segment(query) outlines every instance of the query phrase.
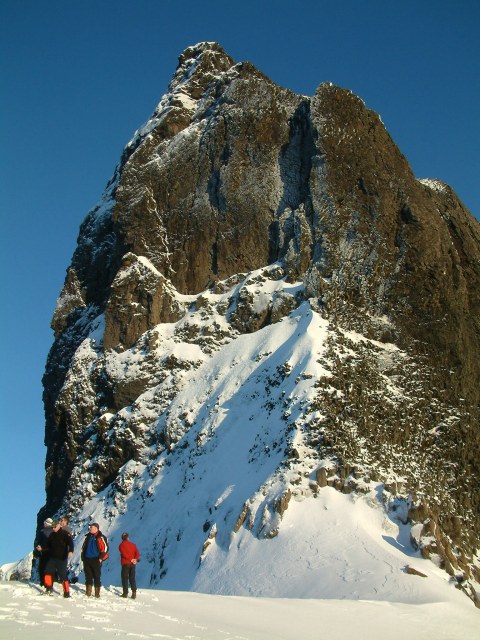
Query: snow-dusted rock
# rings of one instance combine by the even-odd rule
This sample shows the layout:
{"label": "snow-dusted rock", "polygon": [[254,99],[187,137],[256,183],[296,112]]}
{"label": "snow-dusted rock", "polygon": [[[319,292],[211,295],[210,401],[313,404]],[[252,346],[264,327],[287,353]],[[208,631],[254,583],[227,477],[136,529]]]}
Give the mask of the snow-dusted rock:
{"label": "snow-dusted rock", "polygon": [[[79,240],[54,317],[55,341],[49,356],[45,377],[47,500],[39,518],[68,510],[78,536],[93,517],[114,540],[125,527],[141,538],[144,554],[139,575],[141,583],[214,590],[214,572],[242,561],[242,580],[255,569],[248,552],[262,541],[288,553],[281,534],[292,507],[302,502],[315,514],[323,494],[335,488],[353,503],[359,497],[382,511],[390,527],[415,523],[414,544],[450,573],[474,584],[479,577],[477,556],[479,523],[478,459],[480,227],[449,188],[416,179],[378,117],[350,92],[324,83],[310,99],[277,86],[249,63],[236,64],[216,43],[200,43],[182,53],[176,73],[151,118],[133,136],[102,199],[81,226]],[[292,541],[304,535],[293,520]],[[242,583],[232,581],[228,588],[232,593]]]}

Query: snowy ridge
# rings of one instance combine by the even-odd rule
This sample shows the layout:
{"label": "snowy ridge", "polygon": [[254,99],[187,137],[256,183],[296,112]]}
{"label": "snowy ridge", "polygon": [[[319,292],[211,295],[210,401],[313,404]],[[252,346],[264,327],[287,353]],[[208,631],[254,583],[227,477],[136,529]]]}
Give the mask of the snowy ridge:
{"label": "snowy ridge", "polygon": [[436,179],[433,179],[428,178],[424,179],[419,179],[418,181],[422,184],[437,192],[443,192],[447,191],[448,188],[446,184],[440,180]]}

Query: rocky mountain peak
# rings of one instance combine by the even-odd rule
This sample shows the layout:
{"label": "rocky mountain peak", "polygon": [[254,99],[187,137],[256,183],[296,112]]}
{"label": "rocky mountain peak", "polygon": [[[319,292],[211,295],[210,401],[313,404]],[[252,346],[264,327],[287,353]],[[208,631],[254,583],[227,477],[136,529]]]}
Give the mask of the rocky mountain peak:
{"label": "rocky mountain peak", "polygon": [[[169,90],[172,91],[188,82],[194,84],[198,78],[211,78],[218,75],[223,72],[228,71],[231,67],[235,65],[235,61],[227,54],[219,44],[211,42],[204,42],[193,46],[187,47],[179,57],[177,69],[169,86]],[[198,90],[201,87],[197,85]],[[196,96],[200,97],[201,93]]]}
{"label": "rocky mountain peak", "polygon": [[[216,43],[202,43],[184,50],[170,85],[150,119],[133,135],[99,205],[86,216],[53,320],[55,336],[44,377],[47,457],[47,502],[39,517],[68,508],[79,530],[93,513],[111,532],[121,528],[125,513],[141,502],[144,521],[151,523],[151,550],[144,579],[154,584],[171,578],[177,562],[199,562],[214,538],[226,554],[231,539],[241,528],[262,539],[277,536],[290,499],[313,500],[325,488],[382,498],[381,506],[391,519],[416,528],[412,544],[452,573],[471,581],[479,574],[475,557],[480,521],[478,414],[480,366],[480,226],[450,189],[436,181],[418,180],[376,113],[349,91],[324,82],[310,99],[278,86],[249,63],[236,64]],[[163,504],[180,504],[172,525],[157,521],[151,502],[157,494]],[[200,505],[194,518],[186,516],[192,503]],[[214,478],[208,469],[221,469]]]}

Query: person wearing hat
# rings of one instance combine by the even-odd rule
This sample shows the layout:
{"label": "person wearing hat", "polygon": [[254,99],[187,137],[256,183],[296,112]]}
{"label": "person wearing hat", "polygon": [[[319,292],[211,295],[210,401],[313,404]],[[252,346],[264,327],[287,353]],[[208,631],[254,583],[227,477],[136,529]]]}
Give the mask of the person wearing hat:
{"label": "person wearing hat", "polygon": [[46,518],[43,524],[43,528],[39,532],[34,547],[34,556],[38,558],[38,564],[39,582],[40,586],[44,587],[45,568],[47,564],[49,556],[48,539],[52,531],[52,524],[53,522],[51,518]]}
{"label": "person wearing hat", "polygon": [[100,597],[102,562],[108,558],[108,543],[106,538],[99,529],[99,523],[91,523],[89,526],[89,531],[86,535],[82,547],[81,555],[86,581],[86,595],[90,597],[92,594],[92,586],[94,586],[96,599]]}
{"label": "person wearing hat", "polygon": [[122,533],[122,542],[119,546],[119,549],[121,557],[121,577],[123,590],[122,597],[127,599],[128,595],[128,587],[130,583],[132,593],[131,598],[135,600],[137,591],[136,582],[136,565],[140,558],[140,555],[137,546],[129,540],[129,533]]}
{"label": "person wearing hat", "polygon": [[48,538],[48,542],[49,558],[45,570],[44,583],[46,588],[46,592],[49,596],[53,594],[53,587],[54,577],[56,574],[63,587],[63,594],[65,598],[69,598],[70,594],[67,565],[68,559],[72,557],[74,548],[72,536],[62,528],[59,521],[55,520],[52,523],[52,531]]}

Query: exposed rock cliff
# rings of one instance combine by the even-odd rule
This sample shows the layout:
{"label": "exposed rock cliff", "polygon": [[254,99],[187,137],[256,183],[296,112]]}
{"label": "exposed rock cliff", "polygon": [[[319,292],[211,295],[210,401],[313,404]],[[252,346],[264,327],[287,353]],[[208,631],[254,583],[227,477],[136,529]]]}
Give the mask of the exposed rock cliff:
{"label": "exposed rock cliff", "polygon": [[[310,99],[277,86],[249,63],[236,64],[217,44],[204,43],[185,49],[168,90],[151,117],[128,144],[102,200],[81,225],[78,242],[53,319],[55,335],[45,374],[47,502],[39,517],[68,507],[80,527],[103,491],[105,523],[116,527],[134,488],[147,499],[160,469],[171,464],[182,465],[181,449],[195,468],[194,458],[222,424],[240,430],[244,421],[218,417],[235,396],[222,392],[218,378],[227,361],[239,384],[252,387],[243,397],[245,417],[256,406],[262,413],[246,453],[253,480],[230,508],[222,528],[205,528],[206,542],[245,526],[261,536],[275,536],[292,495],[314,496],[325,486],[368,492],[382,485],[387,505],[407,505],[401,512],[418,525],[414,543],[452,573],[473,581],[480,520],[478,409],[480,368],[480,226],[446,184],[417,179],[377,116],[349,91],[324,83]],[[151,559],[153,582],[166,576],[164,553]],[[297,324],[299,330],[275,339],[278,323]],[[159,550],[169,535],[153,530],[152,545]],[[166,501],[187,490],[187,470],[184,485],[163,496]],[[244,349],[250,370],[238,362],[238,348]],[[253,366],[266,358],[273,366]],[[199,388],[198,377],[211,383]]]}

